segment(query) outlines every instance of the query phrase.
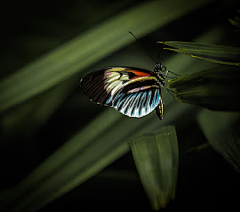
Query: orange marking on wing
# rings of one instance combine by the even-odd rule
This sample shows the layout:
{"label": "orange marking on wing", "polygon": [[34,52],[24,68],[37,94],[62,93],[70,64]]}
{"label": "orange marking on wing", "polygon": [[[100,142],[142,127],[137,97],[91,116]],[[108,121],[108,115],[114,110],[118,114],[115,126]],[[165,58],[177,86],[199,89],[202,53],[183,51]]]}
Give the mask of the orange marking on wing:
{"label": "orange marking on wing", "polygon": [[149,73],[143,72],[135,70],[127,70],[130,72],[135,73],[133,74],[137,75],[137,77],[149,76],[153,76]]}

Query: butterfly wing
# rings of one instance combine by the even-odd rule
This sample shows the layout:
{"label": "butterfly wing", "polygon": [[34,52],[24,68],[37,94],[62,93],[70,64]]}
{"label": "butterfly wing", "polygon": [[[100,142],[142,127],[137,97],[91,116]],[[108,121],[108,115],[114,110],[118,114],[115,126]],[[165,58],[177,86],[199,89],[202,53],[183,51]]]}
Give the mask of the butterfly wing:
{"label": "butterfly wing", "polygon": [[99,70],[88,73],[81,81],[81,86],[84,93],[92,100],[98,103],[113,107],[120,112],[125,115],[132,117],[141,117],[146,115],[152,112],[156,108],[159,103],[161,99],[161,91],[159,85],[158,85],[156,76],[154,72],[150,72],[144,69],[125,67],[108,67]]}
{"label": "butterfly wing", "polygon": [[[88,98],[93,101],[102,104],[107,105],[106,102],[109,97],[110,99],[111,94],[112,93],[107,90],[106,91],[106,86],[111,83],[108,83],[105,71],[106,73],[110,68],[104,68],[102,69],[93,71],[84,76],[81,80],[80,84],[83,91]],[[113,71],[111,79],[114,81],[114,75],[118,76],[117,75],[117,72],[115,75]]]}

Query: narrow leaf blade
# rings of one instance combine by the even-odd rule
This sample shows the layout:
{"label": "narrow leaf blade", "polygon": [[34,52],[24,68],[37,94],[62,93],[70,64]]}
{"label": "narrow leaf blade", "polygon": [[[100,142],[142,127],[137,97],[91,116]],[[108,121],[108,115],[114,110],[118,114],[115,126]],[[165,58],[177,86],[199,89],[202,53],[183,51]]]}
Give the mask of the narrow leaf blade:
{"label": "narrow leaf blade", "polygon": [[190,56],[194,58],[201,59],[212,62],[222,64],[228,65],[239,66],[240,64],[240,49],[239,47],[235,47],[219,45],[211,45],[195,43],[188,42],[174,41],[167,41],[165,42],[160,42],[158,43],[163,43],[168,46],[173,47],[171,48],[164,48],[164,49],[173,51],[184,54]]}

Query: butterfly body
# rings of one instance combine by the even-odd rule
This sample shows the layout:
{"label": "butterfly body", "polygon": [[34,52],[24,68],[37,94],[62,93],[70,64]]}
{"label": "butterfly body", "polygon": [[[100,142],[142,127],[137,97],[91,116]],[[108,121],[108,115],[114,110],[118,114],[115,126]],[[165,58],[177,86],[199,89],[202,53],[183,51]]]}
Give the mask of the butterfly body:
{"label": "butterfly body", "polygon": [[[101,69],[93,71],[84,76],[81,81],[81,87],[83,91],[92,101],[108,106],[115,108],[118,111],[127,116],[140,118],[150,113],[155,109],[159,118],[162,119],[163,115],[163,105],[161,95],[161,89],[164,85],[164,80],[167,76],[167,72],[165,67],[160,64],[156,64],[154,71],[149,71],[145,69],[121,66],[116,66],[108,67]],[[165,75],[162,74],[166,71]]]}

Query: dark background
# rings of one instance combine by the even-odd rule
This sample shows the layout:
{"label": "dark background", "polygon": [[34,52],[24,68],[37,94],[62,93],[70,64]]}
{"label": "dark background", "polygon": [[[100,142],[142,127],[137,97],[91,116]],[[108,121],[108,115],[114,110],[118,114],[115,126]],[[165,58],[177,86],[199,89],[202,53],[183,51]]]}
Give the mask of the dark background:
{"label": "dark background", "polygon": [[[97,24],[127,9],[138,5],[141,1],[111,1],[107,0],[77,1],[72,0],[66,1],[6,1],[1,3],[2,25],[1,36],[2,46],[0,79],[4,79],[22,67],[69,40],[93,27]],[[220,154],[214,151],[209,144],[200,150],[194,147],[208,143],[193,114],[200,109],[194,106],[191,112],[183,115],[182,120],[185,116],[192,117],[192,122],[183,126],[181,122],[173,123],[176,127],[179,140],[180,162],[178,183],[176,199],[168,205],[165,211],[189,210],[202,211],[232,210],[238,208],[238,191],[240,187],[240,177]],[[5,190],[11,186],[16,184],[50,155],[78,130],[95,118],[99,114],[107,108],[92,104],[80,91],[77,83],[66,99],[54,112],[47,122],[34,131],[23,129],[18,125],[6,129],[5,114],[1,114],[0,143],[1,189]],[[95,176],[83,184],[56,200],[42,208],[40,212],[61,210],[70,211],[82,211],[101,210],[112,211],[116,210],[147,211],[152,210],[137,174],[131,153],[128,153]],[[150,53],[155,56],[158,50],[155,43],[158,40],[170,40],[191,41],[201,33],[209,29],[215,24],[224,25],[230,39],[225,39],[222,44],[239,46],[239,34],[235,33],[235,28],[228,22],[228,18],[234,18],[238,4],[228,4],[224,1],[217,1],[205,7],[193,12],[146,36],[141,39]],[[113,54],[120,54],[126,50],[131,54],[138,54],[142,49],[135,43],[121,49]],[[161,54],[162,61],[173,54],[165,51]],[[78,77],[77,81],[83,76],[82,72]],[[14,107],[6,113],[14,112]],[[23,126],[28,120],[23,118]],[[150,58],[149,66],[153,65]],[[92,64],[95,69],[97,64]],[[146,57],[145,53],[141,53]]]}

